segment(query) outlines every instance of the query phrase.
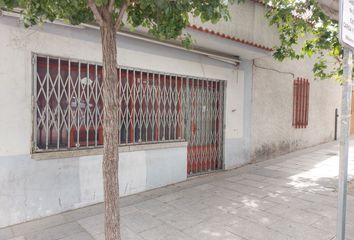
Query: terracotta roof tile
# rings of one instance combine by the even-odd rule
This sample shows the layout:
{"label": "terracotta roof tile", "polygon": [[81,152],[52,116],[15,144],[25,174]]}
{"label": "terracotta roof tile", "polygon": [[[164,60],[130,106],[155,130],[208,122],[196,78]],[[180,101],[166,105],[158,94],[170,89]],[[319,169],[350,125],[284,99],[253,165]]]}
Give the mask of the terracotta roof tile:
{"label": "terracotta roof tile", "polygon": [[207,33],[220,37],[234,41],[240,43],[254,47],[262,49],[266,51],[273,51],[273,49],[269,47],[259,44],[249,41],[231,36],[224,33],[217,32],[213,30],[199,26],[198,26],[194,24],[192,25],[189,26],[189,27],[195,30],[201,31]]}

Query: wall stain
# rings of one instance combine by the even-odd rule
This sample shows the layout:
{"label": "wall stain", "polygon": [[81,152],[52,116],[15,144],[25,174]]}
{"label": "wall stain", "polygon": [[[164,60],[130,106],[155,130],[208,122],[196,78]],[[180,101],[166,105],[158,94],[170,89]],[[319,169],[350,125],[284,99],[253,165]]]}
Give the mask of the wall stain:
{"label": "wall stain", "polygon": [[252,156],[252,162],[258,162],[267,160],[277,156],[292,152],[293,151],[300,149],[300,145],[298,141],[282,141],[278,143],[266,143],[264,144],[260,147],[255,150]]}
{"label": "wall stain", "polygon": [[58,201],[58,203],[61,209],[63,208],[62,205],[61,198],[59,196]]}
{"label": "wall stain", "polygon": [[285,141],[285,140],[278,143],[266,143],[261,146],[262,147],[256,148],[251,157],[251,162],[254,163],[263,161],[283,155],[296,151],[326,143],[333,141],[333,130],[328,136],[323,138],[323,140],[315,144],[312,144],[307,141],[301,140],[289,140]]}

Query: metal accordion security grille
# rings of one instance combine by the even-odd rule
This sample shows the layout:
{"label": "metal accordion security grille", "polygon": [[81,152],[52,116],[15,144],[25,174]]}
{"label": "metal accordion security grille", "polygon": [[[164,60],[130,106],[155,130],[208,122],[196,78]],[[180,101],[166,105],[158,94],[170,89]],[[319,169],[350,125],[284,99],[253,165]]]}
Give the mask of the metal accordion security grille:
{"label": "metal accordion security grille", "polygon": [[[194,77],[155,72],[123,67],[118,67],[120,106],[120,145],[147,144],[181,141],[185,140],[189,143],[187,152],[188,158],[187,168],[190,175],[222,168],[223,156],[223,126],[225,82],[220,80],[203,79]],[[33,152],[60,151],[103,147],[103,139],[102,66],[96,63],[39,55],[33,55],[33,62],[33,89]]]}

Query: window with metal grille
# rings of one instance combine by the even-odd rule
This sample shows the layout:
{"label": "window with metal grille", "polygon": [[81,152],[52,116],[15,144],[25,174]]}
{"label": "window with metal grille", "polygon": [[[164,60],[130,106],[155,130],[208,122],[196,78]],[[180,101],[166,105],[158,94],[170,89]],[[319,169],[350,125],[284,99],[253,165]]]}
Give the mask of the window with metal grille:
{"label": "window with metal grille", "polygon": [[[49,150],[58,150],[72,148],[82,148],[95,147],[103,145],[103,134],[102,69],[100,65],[86,62],[43,56],[35,56],[34,72],[35,76],[34,89],[35,107],[34,120],[34,151]],[[184,77],[125,68],[118,68],[119,92],[121,108],[120,115],[120,145],[151,142],[155,143],[180,140],[184,138],[184,115],[181,110],[183,103],[181,86],[186,84],[186,78]]]}
{"label": "window with metal grille", "polygon": [[309,102],[309,83],[308,79],[299,78],[295,80],[294,79],[293,88],[293,120],[292,125],[296,128],[306,128],[308,124]]}
{"label": "window with metal grille", "polygon": [[[221,146],[222,142],[222,126],[224,81],[205,79],[154,72],[130,68],[121,67],[117,69],[119,81],[119,97],[121,108],[119,114],[120,144],[124,145],[178,141],[184,139],[189,142],[190,147],[205,146],[213,146],[211,154],[215,155],[215,163],[210,169],[216,168],[216,163],[222,160]],[[52,151],[101,147],[103,143],[103,112],[102,89],[102,66],[95,63],[38,55],[34,55],[33,71],[34,75],[33,96],[34,101],[33,128],[33,152]],[[200,162],[199,157],[191,158],[193,163]],[[201,132],[203,128],[208,128],[208,132]]]}

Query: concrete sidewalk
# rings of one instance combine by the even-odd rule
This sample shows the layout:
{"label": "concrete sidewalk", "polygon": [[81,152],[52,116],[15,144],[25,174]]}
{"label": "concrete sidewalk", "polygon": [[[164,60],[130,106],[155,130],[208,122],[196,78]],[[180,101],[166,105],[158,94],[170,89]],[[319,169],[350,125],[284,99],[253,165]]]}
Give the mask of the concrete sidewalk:
{"label": "concrete sidewalk", "polygon": [[[249,165],[235,170],[215,173],[190,179],[185,182],[143,193],[123,198],[121,202],[121,224],[123,240],[207,240],[211,239],[230,240],[285,240],[289,239],[308,240],[324,240],[335,239],[337,193],[336,189],[338,166],[338,145],[334,143],[329,143],[256,164]],[[14,226],[0,230],[0,240],[99,240],[104,239],[103,222],[103,204],[93,206],[80,209]],[[354,240],[354,196],[348,196],[348,239]],[[350,165],[350,178],[354,178],[354,142],[352,141]]]}

